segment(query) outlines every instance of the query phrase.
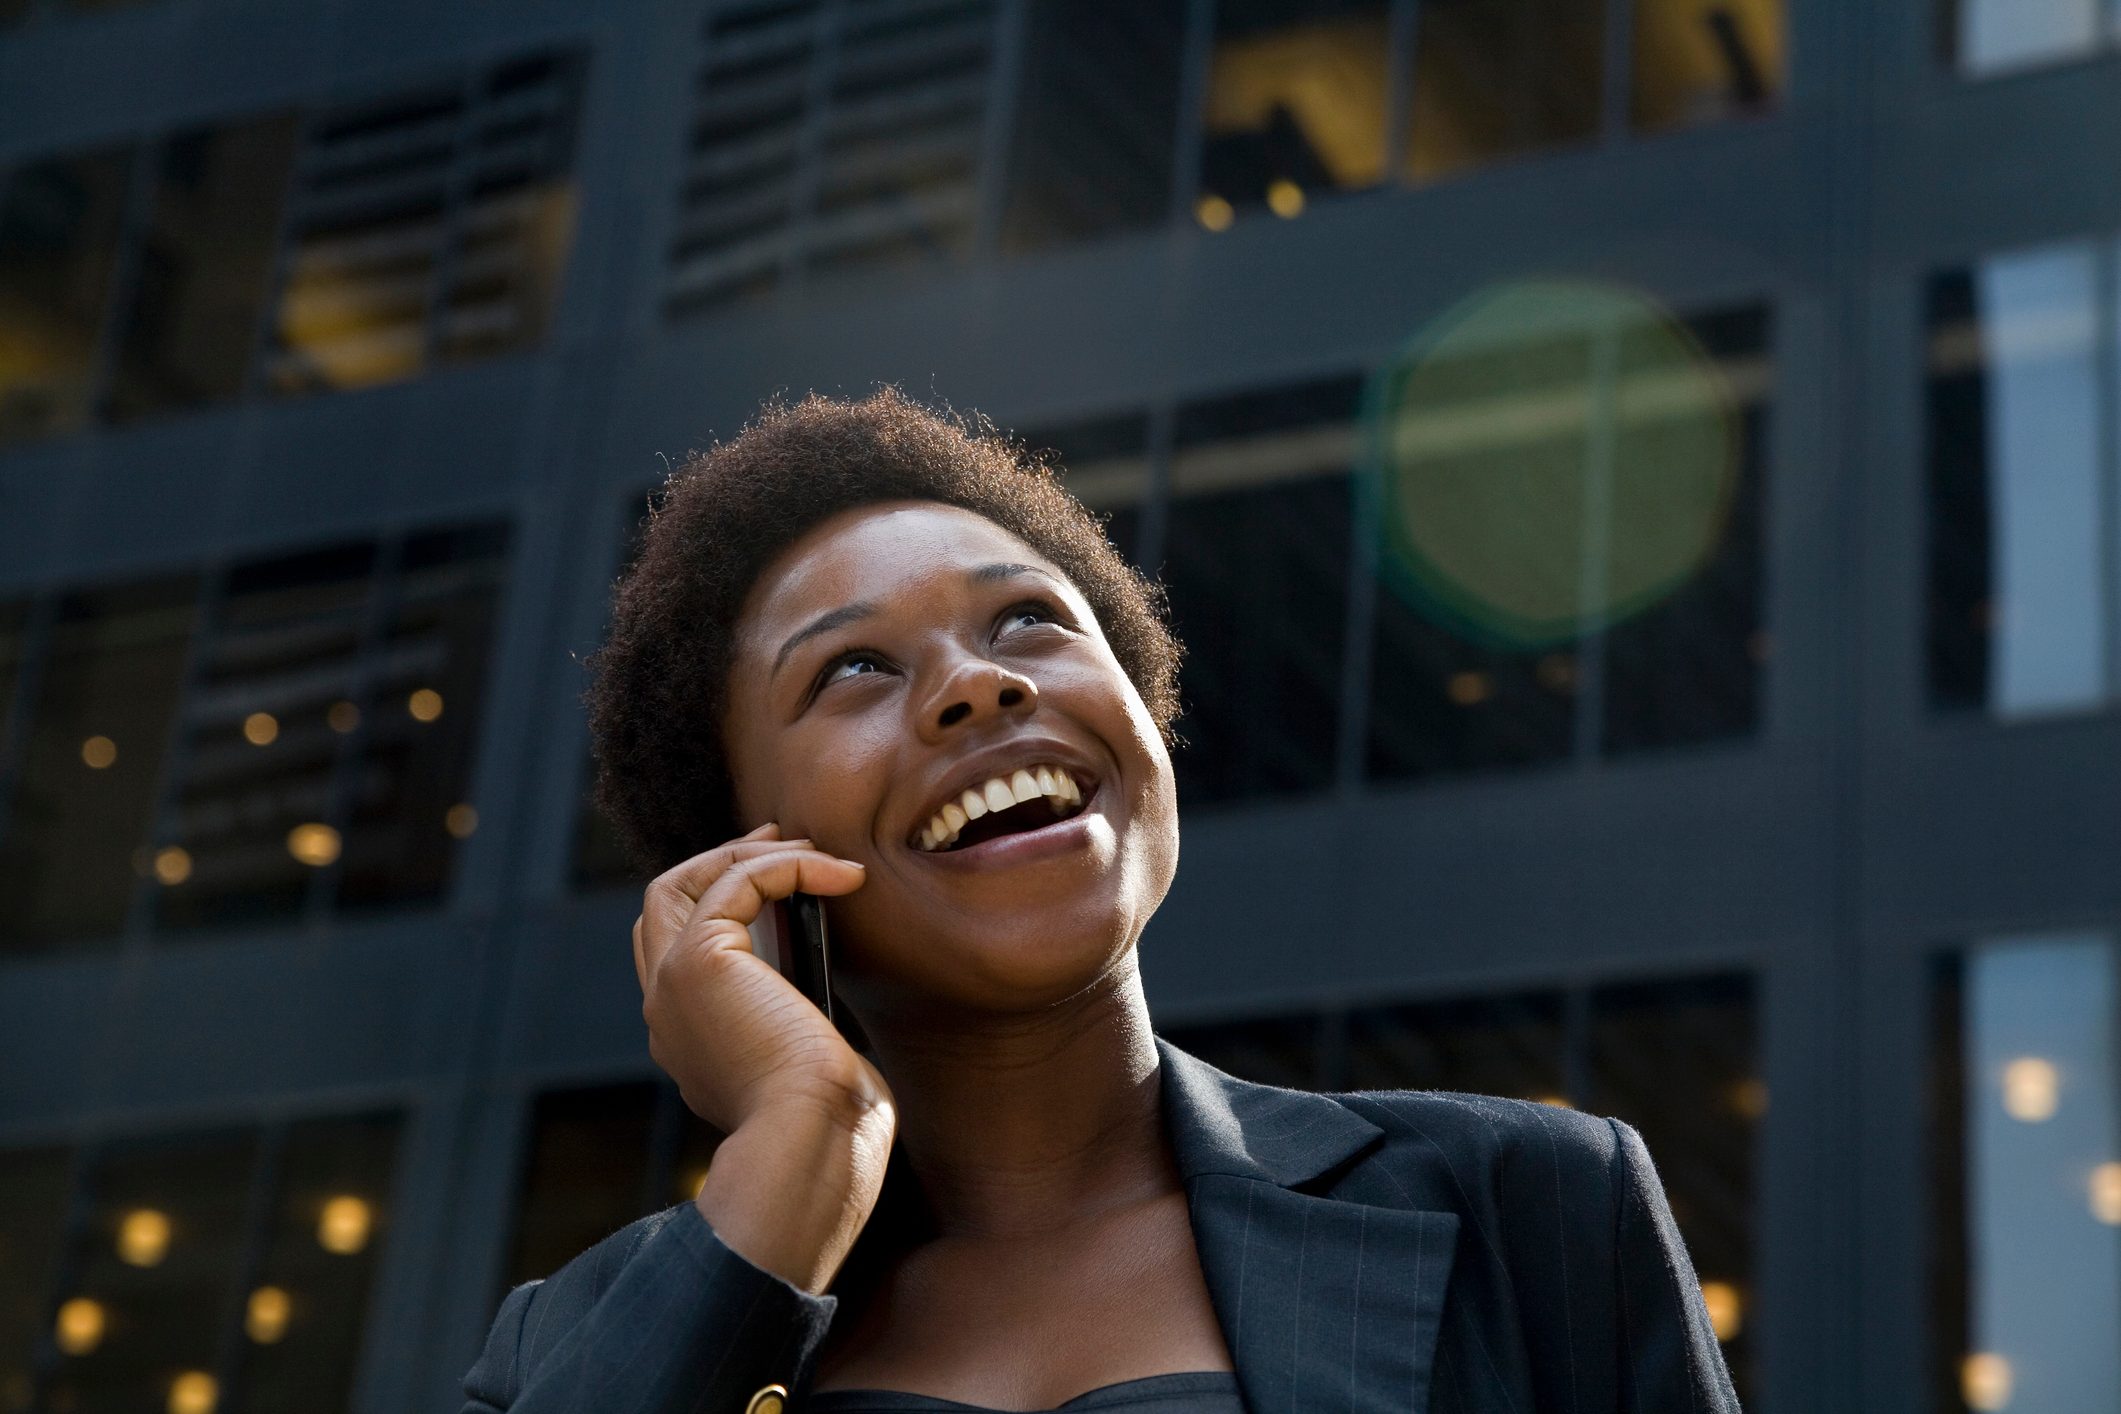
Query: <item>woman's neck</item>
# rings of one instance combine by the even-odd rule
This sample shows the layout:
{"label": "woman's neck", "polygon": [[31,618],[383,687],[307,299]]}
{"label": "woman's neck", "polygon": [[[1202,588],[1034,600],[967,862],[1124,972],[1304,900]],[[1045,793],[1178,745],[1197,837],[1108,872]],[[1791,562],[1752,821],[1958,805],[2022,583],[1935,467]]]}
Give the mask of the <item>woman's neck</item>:
{"label": "woman's neck", "polygon": [[919,1182],[937,1238],[974,1241],[1064,1230],[1113,1208],[1178,1190],[1181,1184],[1161,1119],[1159,1063],[1139,976],[1131,955],[1127,965],[1068,1003],[1030,1017],[988,1018],[902,1029],[865,1024],[878,1066],[891,1086],[898,1112],[897,1144]]}

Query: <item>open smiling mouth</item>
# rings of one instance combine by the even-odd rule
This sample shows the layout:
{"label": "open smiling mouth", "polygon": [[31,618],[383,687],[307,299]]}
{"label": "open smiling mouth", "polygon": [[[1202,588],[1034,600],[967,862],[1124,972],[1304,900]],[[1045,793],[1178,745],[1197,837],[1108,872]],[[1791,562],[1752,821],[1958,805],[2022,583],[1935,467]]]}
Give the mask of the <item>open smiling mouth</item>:
{"label": "open smiling mouth", "polygon": [[1097,792],[1097,781],[1087,781],[1087,789],[1066,772],[1040,767],[1035,774],[1020,771],[1013,792],[1007,779],[991,779],[986,787],[967,790],[937,813],[915,843],[915,847],[926,853],[958,853],[998,838],[1039,831],[1080,815]]}

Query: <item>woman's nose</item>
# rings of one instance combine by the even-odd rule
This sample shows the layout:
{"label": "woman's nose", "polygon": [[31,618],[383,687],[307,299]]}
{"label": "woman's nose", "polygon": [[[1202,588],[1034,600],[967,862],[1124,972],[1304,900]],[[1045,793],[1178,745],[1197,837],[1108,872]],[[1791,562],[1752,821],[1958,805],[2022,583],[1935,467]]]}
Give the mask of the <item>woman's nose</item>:
{"label": "woman's nose", "polygon": [[940,733],[981,718],[1027,710],[1036,704],[1039,690],[1031,679],[986,659],[972,658],[964,660],[947,678],[923,706],[920,724],[925,735]]}

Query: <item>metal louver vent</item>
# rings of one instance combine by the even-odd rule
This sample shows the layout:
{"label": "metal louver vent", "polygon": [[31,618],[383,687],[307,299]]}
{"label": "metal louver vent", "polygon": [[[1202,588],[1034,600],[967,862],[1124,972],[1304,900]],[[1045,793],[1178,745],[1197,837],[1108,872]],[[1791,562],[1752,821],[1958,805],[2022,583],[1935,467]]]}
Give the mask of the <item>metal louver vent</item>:
{"label": "metal louver vent", "polygon": [[977,216],[980,165],[997,16],[995,0],[782,0],[719,8],[708,18],[670,260],[665,309],[676,318],[771,289],[800,273],[890,264],[917,265],[960,258],[970,247]]}
{"label": "metal louver vent", "polygon": [[363,386],[409,376],[431,362],[475,357],[533,343],[548,320],[573,227],[574,189],[569,172],[584,65],[578,51],[511,59],[478,75],[322,114],[306,133],[289,207],[289,237],[265,381],[271,391],[288,393]]}

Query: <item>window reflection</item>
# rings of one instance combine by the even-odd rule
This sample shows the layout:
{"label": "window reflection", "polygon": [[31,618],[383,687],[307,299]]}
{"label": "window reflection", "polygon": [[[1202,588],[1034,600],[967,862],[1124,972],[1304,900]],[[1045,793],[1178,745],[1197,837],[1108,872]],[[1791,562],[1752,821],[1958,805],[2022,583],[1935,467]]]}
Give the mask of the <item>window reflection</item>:
{"label": "window reflection", "polygon": [[133,149],[124,148],[46,159],[0,174],[0,363],[0,444],[72,431],[86,423],[94,388],[102,325],[117,253],[134,157]]}
{"label": "window reflection", "polygon": [[[2121,1320],[2121,1222],[2107,1191],[2121,1147],[2121,1041],[2115,1034],[2121,999],[2113,939],[2096,933],[1987,939],[1941,962],[1935,975],[1931,1112],[1933,1128],[1932,1365],[1940,1408],[2109,1408],[2121,1402],[2121,1350],[2110,1336]],[[2027,1076],[2045,1066],[2044,1095],[2028,1096]]]}
{"label": "window reflection", "polygon": [[1016,91],[1017,108],[1001,237],[1005,250],[1022,251],[1144,227],[1163,221],[1171,199],[1185,7],[1181,0],[1150,0],[1118,6],[1101,0],[1031,0],[1023,77]]}
{"label": "window reflection", "polygon": [[2102,506],[2118,477],[2110,452],[2101,451],[2100,426],[2118,391],[2103,382],[2114,354],[2116,310],[2101,308],[2095,291],[2114,280],[2115,248],[2084,243],[2009,253],[1933,278],[1929,292],[1929,449],[1931,493],[1930,677],[1933,701],[1949,706],[1979,706],[2005,717],[2097,706],[2114,694],[2121,658],[2104,582],[2121,547],[2108,540]]}
{"label": "window reflection", "polygon": [[296,119],[290,114],[277,114],[227,126],[191,130],[168,139],[158,155],[151,215],[138,256],[137,283],[125,313],[105,415],[119,420],[189,407],[241,394],[255,344],[296,138]]}
{"label": "window reflection", "polygon": [[1980,77],[2078,57],[2097,51],[2112,25],[2106,0],[1939,0],[1944,12],[1944,26],[1947,54],[1964,74]]}
{"label": "window reflection", "polygon": [[1604,45],[1604,0],[1427,0],[1419,8],[1406,163],[1407,175],[1417,181],[1434,180],[1503,158],[1592,139],[1599,133]]}
{"label": "window reflection", "polygon": [[1783,86],[1785,63],[1783,0],[1634,0],[1632,119],[1636,129],[1650,130],[1726,120],[1771,106]]}
{"label": "window reflection", "polygon": [[46,1330],[51,1283],[55,1278],[71,1180],[73,1155],[62,1147],[0,1153],[0,1410],[11,1414],[31,1408],[34,1385],[33,1355]]}
{"label": "window reflection", "polygon": [[657,1082],[643,1081],[545,1093],[536,1102],[519,1190],[521,1194],[507,1280],[509,1286],[550,1275],[580,1253],[633,1220],[660,1207],[661,1188],[651,1175],[651,1142],[662,1094]]}
{"label": "window reflection", "polygon": [[1180,727],[1189,744],[1174,757],[1181,801],[1196,804],[1324,790],[1333,781],[1343,668],[1356,413],[1362,393],[1360,378],[1337,378],[1189,405],[1178,412],[1170,481],[1171,498],[1162,562],[1176,632],[1188,648],[1181,689],[1187,707]]}
{"label": "window reflection", "polygon": [[1422,1089],[1493,1095],[1548,1102],[1568,1099],[1562,997],[1558,992],[1469,998],[1358,1009],[1349,1018],[1350,1090]]}
{"label": "window reflection", "polygon": [[1227,1073],[1252,1082],[1296,1089],[1319,1090],[1334,1088],[1334,1079],[1325,1072],[1329,1061],[1321,1044],[1320,1019],[1314,1015],[1303,1015],[1157,1027],[1156,1031],[1176,1046]]}
{"label": "window reflection", "polygon": [[165,743],[175,714],[196,611],[197,586],[189,575],[71,593],[61,600],[29,708],[29,729],[5,829],[0,831],[0,948],[69,944],[117,934],[125,924],[135,883],[148,863],[136,850],[145,842],[159,784]]}

